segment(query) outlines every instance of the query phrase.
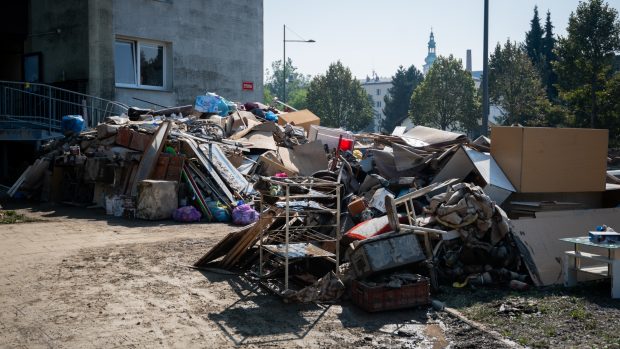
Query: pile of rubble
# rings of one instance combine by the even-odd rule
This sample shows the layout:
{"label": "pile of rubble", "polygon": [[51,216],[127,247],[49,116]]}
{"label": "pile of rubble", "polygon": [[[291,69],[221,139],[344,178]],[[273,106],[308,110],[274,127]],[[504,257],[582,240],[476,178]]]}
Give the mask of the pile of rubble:
{"label": "pile of rubble", "polygon": [[181,221],[231,222],[245,227],[228,235],[194,264],[197,268],[214,267],[241,270],[290,301],[333,301],[347,294],[359,305],[370,312],[429,303],[429,291],[443,284],[459,287],[489,284],[521,288],[533,282],[534,266],[522,257],[528,254],[517,240],[508,217],[500,206],[515,190],[490,153],[491,140],[481,137],[472,142],[465,135],[418,126],[409,130],[399,127],[390,135],[370,133],[360,134],[320,126],[320,118],[307,110],[286,112],[258,103],[231,103],[218,95],[199,96],[194,105],[156,111],[131,108],[126,115],[110,117],[95,129],[68,133],[65,138],[46,145],[45,154],[26,170],[8,194],[71,204],[105,208],[108,214],[146,219],[173,219]]}

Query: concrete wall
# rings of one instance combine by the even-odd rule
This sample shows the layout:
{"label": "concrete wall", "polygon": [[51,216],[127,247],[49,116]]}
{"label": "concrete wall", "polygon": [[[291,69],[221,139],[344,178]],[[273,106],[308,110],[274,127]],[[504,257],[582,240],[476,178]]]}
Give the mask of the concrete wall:
{"label": "concrete wall", "polygon": [[73,80],[88,80],[89,69],[88,40],[88,1],[78,0],[65,0],[61,1],[45,0],[30,0],[30,21],[29,36],[25,44],[25,53],[42,52],[42,81],[46,83],[54,83]]}
{"label": "concrete wall", "polygon": [[[241,102],[262,100],[263,70],[263,0],[113,0],[113,35],[165,42],[171,49],[171,62],[172,78],[170,88],[166,91],[155,91],[116,87],[115,99],[131,105],[150,106],[132,99],[136,97],[164,105],[192,104],[195,97],[208,91],[216,93],[228,99]],[[242,81],[253,81],[255,91],[242,91]],[[110,58],[113,65],[113,53]]]}

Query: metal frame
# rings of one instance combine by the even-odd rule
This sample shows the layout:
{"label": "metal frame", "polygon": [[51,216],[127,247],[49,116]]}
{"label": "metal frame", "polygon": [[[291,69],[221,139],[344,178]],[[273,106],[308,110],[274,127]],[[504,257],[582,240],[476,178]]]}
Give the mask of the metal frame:
{"label": "metal frame", "polygon": [[[291,243],[298,242],[325,241],[335,241],[335,264],[336,274],[339,274],[340,256],[340,240],[341,236],[340,227],[340,214],[341,208],[340,197],[341,183],[316,178],[306,177],[299,177],[297,178],[288,178],[289,181],[277,178],[273,178],[267,179],[267,183],[281,186],[285,192],[283,198],[285,202],[284,215],[285,220],[284,227],[284,240],[285,248],[284,265],[285,269],[284,286],[284,291],[289,290],[289,247]],[[336,209],[313,210],[321,212],[328,212],[335,215],[335,225],[329,225],[319,227],[335,227],[335,237],[331,237],[315,231],[308,227],[291,227],[291,200],[310,200],[313,199],[336,199]],[[328,187],[330,194],[313,196],[311,195],[291,195],[290,191],[291,187],[305,187],[311,189],[318,186],[323,187]],[[260,236],[259,241],[259,276],[263,278],[264,250],[263,244],[266,239],[264,231]],[[275,230],[275,234],[268,236],[271,241],[278,242],[282,242],[282,229]],[[261,212],[267,206],[261,196]],[[296,219],[301,215],[295,215],[292,220]],[[291,233],[293,233],[293,239],[291,239]]]}

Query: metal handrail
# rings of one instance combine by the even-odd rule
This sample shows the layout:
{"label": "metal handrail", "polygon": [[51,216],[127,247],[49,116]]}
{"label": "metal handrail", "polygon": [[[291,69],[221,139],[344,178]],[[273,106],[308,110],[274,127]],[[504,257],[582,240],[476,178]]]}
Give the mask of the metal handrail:
{"label": "metal handrail", "polygon": [[128,106],[122,103],[101,98],[45,84],[9,81],[0,80],[0,124],[4,123],[10,126],[21,126],[26,125],[33,128],[46,128],[50,131],[59,130],[63,115],[83,115],[87,127],[94,127],[106,117],[113,115],[119,115],[127,112]]}

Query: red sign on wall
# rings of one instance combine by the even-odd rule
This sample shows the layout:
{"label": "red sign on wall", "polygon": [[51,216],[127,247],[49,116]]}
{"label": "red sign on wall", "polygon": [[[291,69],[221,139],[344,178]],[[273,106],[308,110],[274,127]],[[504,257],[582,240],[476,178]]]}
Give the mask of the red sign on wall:
{"label": "red sign on wall", "polygon": [[242,90],[253,91],[254,87],[253,82],[249,81],[244,81],[242,84]]}

